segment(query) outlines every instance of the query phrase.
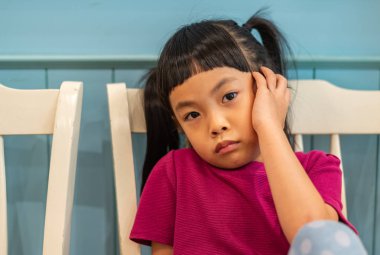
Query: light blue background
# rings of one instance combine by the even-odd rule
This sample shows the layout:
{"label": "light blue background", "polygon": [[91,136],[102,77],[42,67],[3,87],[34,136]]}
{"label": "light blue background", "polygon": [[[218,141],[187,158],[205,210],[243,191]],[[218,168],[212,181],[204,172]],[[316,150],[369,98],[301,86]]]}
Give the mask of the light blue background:
{"label": "light blue background", "polygon": [[380,20],[378,13],[380,9],[380,2],[376,0],[334,0],[304,1],[299,0],[271,1],[229,1],[225,0],[215,1],[203,1],[199,0],[191,1],[151,1],[147,0],[133,1],[128,0],[120,1],[97,1],[81,0],[55,1],[39,0],[22,1],[1,0],[0,5],[0,54],[78,54],[82,55],[117,54],[157,54],[164,42],[180,25],[200,19],[211,18],[233,18],[242,23],[260,7],[270,7],[271,17],[280,26],[294,46],[297,54],[312,56],[380,56],[379,42],[380,38],[379,28]]}
{"label": "light blue background", "polygon": [[[47,57],[52,56],[96,57],[109,56],[113,57],[128,56],[138,57],[157,55],[168,37],[181,25],[207,18],[232,18],[242,23],[259,8],[268,6],[270,15],[285,34],[292,46],[297,58],[316,59],[324,58],[356,60],[380,58],[380,0],[330,0],[308,1],[295,0],[271,1],[168,1],[46,1],[0,0],[0,62],[4,59],[5,66],[0,72],[0,83],[16,88],[57,88],[63,80],[84,80],[84,96],[72,227],[71,254],[117,254],[117,246],[112,163],[105,84],[109,82],[127,82],[129,87],[139,86],[138,81],[145,70],[117,68],[95,67],[42,68],[38,65],[34,68],[15,67],[6,68],[7,61],[18,58],[25,59],[29,56]],[[9,245],[9,254],[42,254],[43,226],[48,172],[50,136],[32,137],[6,137],[5,142],[8,185]],[[380,254],[380,229],[378,204],[379,136],[343,136],[342,141],[347,190],[349,218],[358,229],[369,254]],[[378,65],[365,68],[303,68],[299,72],[299,78],[322,78],[347,88],[380,90],[380,73]],[[308,137],[306,148],[329,149],[326,137]],[[135,158],[139,170],[142,163],[145,137],[134,135],[134,146],[140,153]]]}

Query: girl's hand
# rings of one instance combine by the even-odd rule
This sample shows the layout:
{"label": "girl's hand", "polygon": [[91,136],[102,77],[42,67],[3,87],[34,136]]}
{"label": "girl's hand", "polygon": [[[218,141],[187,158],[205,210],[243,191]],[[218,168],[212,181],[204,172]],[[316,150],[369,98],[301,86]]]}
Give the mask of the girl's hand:
{"label": "girl's hand", "polygon": [[260,69],[264,75],[258,72],[252,72],[257,87],[252,111],[252,123],[253,127],[258,134],[261,130],[271,128],[277,128],[283,130],[290,100],[290,92],[287,86],[287,82],[286,78],[279,74],[275,74],[271,69],[262,66]]}

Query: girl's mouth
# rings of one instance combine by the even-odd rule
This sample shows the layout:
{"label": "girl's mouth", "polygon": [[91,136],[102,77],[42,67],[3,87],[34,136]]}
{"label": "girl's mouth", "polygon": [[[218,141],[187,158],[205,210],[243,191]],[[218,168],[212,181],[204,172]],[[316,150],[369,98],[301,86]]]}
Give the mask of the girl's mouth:
{"label": "girl's mouth", "polygon": [[215,153],[222,154],[224,154],[236,149],[239,143],[240,142],[234,141],[226,140],[217,144],[215,148]]}

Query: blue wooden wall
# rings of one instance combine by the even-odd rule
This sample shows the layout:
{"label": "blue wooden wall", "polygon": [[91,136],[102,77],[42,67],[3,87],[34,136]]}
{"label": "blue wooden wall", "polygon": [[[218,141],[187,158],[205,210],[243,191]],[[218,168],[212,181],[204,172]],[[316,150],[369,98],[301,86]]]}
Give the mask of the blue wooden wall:
{"label": "blue wooden wall", "polygon": [[[0,1],[0,83],[16,88],[57,88],[63,80],[79,80],[84,82],[84,94],[71,239],[71,254],[118,254],[117,244],[111,149],[105,84],[111,82],[125,82],[131,87],[139,87],[139,80],[147,68],[152,65],[165,40],[182,24],[206,18],[230,17],[242,22],[260,7],[270,6],[270,16],[286,34],[299,61],[298,78],[326,79],[339,86],[358,89],[380,90],[380,0],[312,1],[291,0],[277,1],[168,1],[75,1],[55,2],[43,0],[29,1]],[[5,137],[9,226],[9,254],[42,254],[43,227],[48,173],[50,136],[16,137]],[[358,229],[369,254],[380,254],[379,189],[379,137],[374,135],[342,137],[344,165],[346,176],[349,218]],[[328,149],[328,139],[323,136],[312,136],[307,139],[306,149]],[[142,155],[135,155],[138,171],[142,165],[145,137],[141,135],[134,135],[134,146]],[[143,253],[148,254],[148,248]]]}

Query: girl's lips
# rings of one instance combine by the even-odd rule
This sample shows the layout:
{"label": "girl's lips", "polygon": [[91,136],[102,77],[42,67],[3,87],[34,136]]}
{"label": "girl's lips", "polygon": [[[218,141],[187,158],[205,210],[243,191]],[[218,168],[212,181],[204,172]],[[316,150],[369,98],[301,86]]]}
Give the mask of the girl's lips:
{"label": "girl's lips", "polygon": [[229,152],[233,150],[237,147],[238,143],[239,142],[226,140],[221,142],[216,145],[215,150],[216,153],[223,154]]}

